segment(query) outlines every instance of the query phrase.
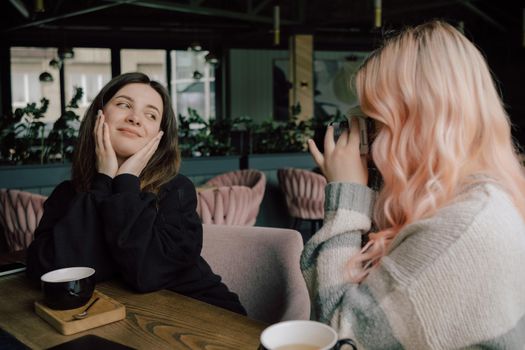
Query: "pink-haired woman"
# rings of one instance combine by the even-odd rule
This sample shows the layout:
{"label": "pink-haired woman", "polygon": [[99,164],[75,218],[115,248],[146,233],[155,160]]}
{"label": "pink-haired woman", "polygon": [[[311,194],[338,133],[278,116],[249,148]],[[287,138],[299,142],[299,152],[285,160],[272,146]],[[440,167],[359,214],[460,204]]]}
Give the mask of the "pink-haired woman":
{"label": "pink-haired woman", "polygon": [[327,178],[324,227],[312,237],[304,249],[301,265],[312,299],[312,317],[336,328],[341,336],[354,338],[362,349],[386,349],[523,348],[525,338],[525,174],[512,142],[510,124],[484,58],[474,45],[452,26],[439,20],[405,30],[389,40],[366,60],[356,75],[355,83],[362,111],[374,120],[377,127],[371,153],[372,159],[383,178],[383,184],[378,194],[367,187],[368,173],[359,151],[359,133],[357,123],[335,143],[332,128],[328,128],[322,155],[313,141],[309,141],[310,151]]}

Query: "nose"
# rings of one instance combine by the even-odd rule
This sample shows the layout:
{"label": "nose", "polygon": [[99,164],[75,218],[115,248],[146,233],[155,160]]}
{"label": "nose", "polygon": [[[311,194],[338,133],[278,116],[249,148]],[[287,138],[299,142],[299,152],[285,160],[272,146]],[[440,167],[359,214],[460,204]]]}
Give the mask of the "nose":
{"label": "nose", "polygon": [[134,113],[135,112],[130,112],[126,118],[126,121],[131,124],[138,126],[142,125],[141,124],[140,119],[141,118]]}

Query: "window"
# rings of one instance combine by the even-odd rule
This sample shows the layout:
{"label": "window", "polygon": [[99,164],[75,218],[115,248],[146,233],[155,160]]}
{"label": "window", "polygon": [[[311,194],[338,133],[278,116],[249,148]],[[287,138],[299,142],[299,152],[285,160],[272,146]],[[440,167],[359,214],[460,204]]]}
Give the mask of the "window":
{"label": "window", "polygon": [[74,58],[65,59],[64,63],[65,75],[65,91],[66,105],[71,99],[76,87],[82,87],[83,95],[79,103],[79,108],[76,112],[82,116],[87,108],[102,88],[111,78],[111,53],[109,49],[93,48],[74,48]]}
{"label": "window", "polygon": [[[11,80],[12,102],[12,109],[25,107],[29,103],[39,103],[42,98],[47,98],[50,102],[48,109],[42,122],[54,122],[60,115],[60,95],[59,74],[58,70],[49,65],[50,60],[56,56],[56,48],[15,47],[10,48],[11,62]],[[39,75],[46,72],[52,76],[53,80],[49,82],[40,82]]]}
{"label": "window", "polygon": [[199,52],[187,51],[172,51],[171,56],[173,72],[171,79],[173,94],[172,93],[173,107],[176,114],[187,115],[188,108],[195,109],[203,119],[208,120],[216,117],[215,104],[215,71],[213,66],[207,63],[204,58],[208,52],[206,51]]}
{"label": "window", "polygon": [[165,86],[167,81],[166,76],[166,50],[153,50],[123,49],[121,52],[121,63],[122,73],[133,72],[141,72],[148,75],[153,80],[157,81]]}
{"label": "window", "polygon": [[14,71],[12,74],[12,89],[13,107],[23,107],[30,102],[35,102],[40,100],[42,96],[41,91],[39,88],[39,80],[38,73],[34,71],[34,67],[24,67],[23,71]]}

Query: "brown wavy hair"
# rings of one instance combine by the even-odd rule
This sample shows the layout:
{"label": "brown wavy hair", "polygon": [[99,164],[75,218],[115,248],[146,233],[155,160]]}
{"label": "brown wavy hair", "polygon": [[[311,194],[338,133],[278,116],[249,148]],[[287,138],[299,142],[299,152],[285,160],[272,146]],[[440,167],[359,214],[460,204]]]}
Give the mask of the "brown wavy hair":
{"label": "brown wavy hair", "polygon": [[163,102],[163,113],[160,128],[164,134],[157,149],[140,175],[140,182],[141,190],[151,192],[158,193],[161,186],[169,181],[178,173],[180,162],[180,154],[178,146],[178,133],[175,116],[167,89],[157,82],[152,80],[145,74],[137,72],[123,74],[115,77],[102,88],[87,110],[80,126],[78,142],[74,151],[72,167],[72,182],[78,192],[89,190],[94,176],[97,172],[96,164],[95,143],[93,132],[96,123],[97,111],[102,108],[124,86],[137,83],[147,85],[154,89],[161,97]]}

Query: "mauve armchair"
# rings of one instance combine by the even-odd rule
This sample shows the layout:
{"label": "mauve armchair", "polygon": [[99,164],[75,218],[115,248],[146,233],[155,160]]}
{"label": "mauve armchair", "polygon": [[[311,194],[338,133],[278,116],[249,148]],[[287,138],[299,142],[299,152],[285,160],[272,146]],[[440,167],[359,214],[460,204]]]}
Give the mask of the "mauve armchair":
{"label": "mauve armchair", "polygon": [[325,188],[327,182],[324,176],[309,170],[294,168],[282,168],[277,171],[279,184],[285,196],[286,203],[290,216],[294,218],[294,228],[298,229],[303,219],[311,222],[313,231],[321,224],[324,217],[324,210]]}
{"label": "mauve armchair", "polygon": [[251,169],[246,169],[227,173],[219,175],[207,181],[202,189],[198,191],[198,199],[197,212],[204,224],[241,225],[251,226],[255,223],[264,194],[266,185],[266,178],[263,172]]}
{"label": "mauve armchair", "polygon": [[27,248],[34,238],[34,232],[43,214],[43,205],[47,197],[41,195],[28,192],[11,189],[0,189],[0,221],[3,227],[5,238],[9,251],[15,251]]}
{"label": "mauve armchair", "polygon": [[310,302],[307,288],[300,270],[300,257],[303,247],[303,242],[299,232],[289,229],[239,226],[205,225],[203,227],[203,244],[202,255],[210,265],[215,273],[219,274],[230,290],[238,294],[242,304],[246,309],[249,317],[269,324],[281,321],[298,319],[307,320],[310,316]]}

